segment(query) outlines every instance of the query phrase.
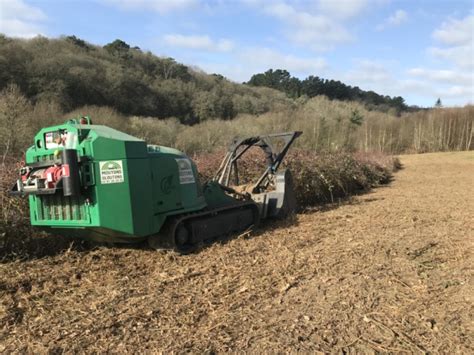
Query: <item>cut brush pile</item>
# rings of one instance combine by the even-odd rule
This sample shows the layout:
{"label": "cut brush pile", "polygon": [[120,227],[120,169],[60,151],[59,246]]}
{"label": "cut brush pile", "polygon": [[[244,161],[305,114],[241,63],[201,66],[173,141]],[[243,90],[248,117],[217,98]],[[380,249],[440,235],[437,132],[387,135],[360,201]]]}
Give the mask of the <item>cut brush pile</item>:
{"label": "cut brush pile", "polygon": [[[335,202],[342,198],[346,198],[355,193],[366,191],[375,186],[389,182],[392,176],[392,172],[400,167],[399,159],[378,153],[371,154],[361,153],[357,154],[345,153],[317,154],[311,151],[299,150],[291,150],[284,161],[285,167],[290,169],[293,175],[296,196],[300,209],[322,204]],[[66,238],[52,238],[35,230],[30,227],[27,200],[9,197],[8,192],[15,180],[21,164],[17,162],[9,162],[1,172],[0,210],[2,218],[0,222],[0,259],[5,258],[27,257],[31,255],[48,255],[53,250],[66,247],[70,241]],[[265,168],[265,162],[263,154],[259,149],[253,149],[248,152],[247,159],[242,159],[239,171],[242,182],[247,183],[258,178]],[[211,179],[218,168],[223,156],[223,152],[195,154],[192,158],[197,164],[202,182]]]}
{"label": "cut brush pile", "polygon": [[[392,177],[392,173],[400,168],[401,164],[397,158],[379,153],[324,153],[320,154],[305,150],[292,149],[287,155],[284,162],[284,167],[289,168],[292,173],[297,201],[301,208],[312,206],[335,201],[361,191],[366,191],[375,186],[388,183]],[[258,149],[253,149],[247,152],[246,159],[240,159],[239,174],[243,183],[254,181],[261,175],[265,168],[263,153]],[[212,153],[198,154],[193,157],[198,166],[202,181],[210,180],[218,168],[224,154],[220,152]]]}

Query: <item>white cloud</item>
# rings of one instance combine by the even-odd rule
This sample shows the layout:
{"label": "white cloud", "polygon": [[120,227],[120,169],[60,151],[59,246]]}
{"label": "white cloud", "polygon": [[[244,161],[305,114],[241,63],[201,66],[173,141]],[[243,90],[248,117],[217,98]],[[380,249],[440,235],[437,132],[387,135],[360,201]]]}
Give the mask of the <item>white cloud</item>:
{"label": "white cloud", "polygon": [[270,68],[277,69],[286,69],[294,75],[301,74],[305,75],[314,74],[326,69],[328,65],[324,59],[320,57],[304,58],[294,56],[294,55],[282,53],[269,48],[248,48],[243,50],[239,56],[242,62],[255,67],[254,73],[263,71]]}
{"label": "white cloud", "polygon": [[189,36],[178,34],[168,34],[163,37],[165,43],[172,46],[185,48],[199,50],[222,52],[226,52],[231,51],[234,47],[233,42],[227,39],[213,40],[207,35],[189,35]]}
{"label": "white cloud", "polygon": [[402,10],[397,10],[395,13],[390,16],[382,23],[377,26],[376,29],[380,31],[384,30],[389,27],[393,27],[398,26],[407,21],[408,19],[408,15],[406,11]]}
{"label": "white cloud", "polygon": [[301,10],[285,2],[280,2],[275,4],[263,3],[263,11],[269,15],[277,18],[286,24],[285,35],[291,41],[299,45],[306,46],[312,49],[322,51],[331,49],[336,44],[348,42],[352,40],[352,36],[343,25],[329,14],[313,14],[310,8]]}
{"label": "white cloud", "polygon": [[346,19],[354,17],[358,15],[362,12],[369,6],[370,2],[369,0],[320,0],[317,4],[317,8],[323,13],[337,18]]}
{"label": "white cloud", "polygon": [[412,76],[427,80],[431,82],[436,82],[444,84],[450,84],[466,86],[473,86],[474,74],[471,72],[464,72],[453,70],[437,70],[422,68],[412,68],[407,71],[408,74]]}
{"label": "white cloud", "polygon": [[406,70],[407,79],[400,80],[400,89],[409,92],[415,92],[420,95],[430,95],[433,99],[440,97],[445,104],[465,104],[474,101],[474,54],[473,49],[474,15],[469,15],[460,19],[451,18],[441,24],[439,28],[435,29],[432,34],[432,38],[437,42],[438,46],[428,48],[428,53],[438,59],[443,68],[416,67]]}
{"label": "white cloud", "polygon": [[410,98],[417,98],[415,99],[434,104],[435,100],[440,97],[445,105],[461,105],[474,101],[474,90],[473,86],[474,74],[470,72],[443,69],[443,70],[418,67],[399,72],[397,70],[398,65],[396,61],[383,62],[375,60],[365,59],[354,60],[354,65],[352,69],[347,72],[342,74],[340,78],[343,82],[354,86],[358,86],[364,90],[372,90],[380,94],[394,96],[401,96],[407,99],[408,104],[412,103]]}
{"label": "white cloud", "polygon": [[433,105],[437,98],[441,98],[444,105],[463,105],[473,102],[473,96],[472,89],[466,86],[458,85],[436,86],[432,82],[423,80],[404,79],[399,81],[397,84],[398,89],[406,93],[408,93],[427,98],[431,98]]}
{"label": "white cloud", "polygon": [[302,0],[278,0],[274,1],[262,0],[241,0],[242,3],[252,6],[258,11],[260,11],[279,20],[284,26],[282,31],[284,36],[291,42],[302,47],[318,51],[325,51],[330,50],[338,45],[350,42],[355,39],[354,30],[347,30],[353,19],[371,10],[374,6],[382,4],[389,0],[316,0],[312,1]]}
{"label": "white cloud", "polygon": [[287,69],[293,76],[304,77],[311,75],[322,75],[327,70],[328,66],[327,62],[322,57],[298,57],[291,54],[284,53],[268,48],[263,48],[247,47],[237,51],[229,63],[204,61],[196,64],[208,73],[219,73],[234,81],[241,82],[248,81],[253,74],[260,73],[270,69]]}
{"label": "white cloud", "polygon": [[446,89],[448,90],[443,90],[438,93],[441,98],[444,94],[445,97],[453,98],[462,97],[470,98],[471,99],[467,102],[473,103],[474,97],[474,91],[472,87],[462,86],[453,86]]}
{"label": "white cloud", "polygon": [[403,10],[397,10],[394,14],[387,19],[387,23],[390,25],[394,25],[395,26],[399,25],[404,22],[407,21],[408,17],[407,13]]}
{"label": "white cloud", "polygon": [[466,69],[474,69],[474,51],[472,45],[468,45],[464,46],[460,46],[444,48],[436,47],[432,47],[428,49],[428,52],[435,57],[453,63],[461,68]]}
{"label": "white cloud", "polygon": [[[416,93],[422,95],[420,96],[426,95],[427,91],[432,91],[432,86],[429,85],[426,81],[422,81],[417,79],[401,79],[397,85],[400,89],[404,91],[404,93]],[[430,92],[429,96],[433,96],[432,92],[431,94]]]}
{"label": "white cloud", "polygon": [[451,19],[441,24],[440,28],[436,29],[432,35],[434,39],[444,46],[440,47],[432,47],[428,49],[429,53],[440,59],[448,61],[465,70],[470,70],[474,69],[474,15],[469,15],[462,19]]}
{"label": "white cloud", "polygon": [[431,98],[433,102],[439,97],[443,100],[443,103],[450,105],[461,105],[474,101],[473,75],[469,73],[464,74],[451,70],[443,70],[419,68],[413,68],[406,71],[408,76],[402,79],[397,79],[394,83],[401,92]]}
{"label": "white cloud", "polygon": [[157,12],[162,14],[170,12],[175,11],[191,8],[198,4],[198,0],[101,0],[104,2],[118,7],[124,10],[149,10]]}
{"label": "white cloud", "polygon": [[44,29],[42,24],[47,18],[46,16],[39,8],[28,5],[22,0],[9,0],[0,2],[0,32],[13,37],[17,37],[30,38],[44,33]]}
{"label": "white cloud", "polygon": [[392,76],[390,72],[385,65],[377,61],[365,59],[361,60],[357,60],[355,67],[346,74],[346,80],[347,80],[354,85],[360,86],[360,85],[364,86],[365,85],[372,89],[376,87],[384,87],[389,82],[393,80]]}
{"label": "white cloud", "polygon": [[450,19],[446,22],[442,23],[441,27],[433,32],[433,38],[442,43],[446,45],[456,46],[471,45],[472,47],[474,28],[474,15],[471,15],[459,20],[457,19]]}

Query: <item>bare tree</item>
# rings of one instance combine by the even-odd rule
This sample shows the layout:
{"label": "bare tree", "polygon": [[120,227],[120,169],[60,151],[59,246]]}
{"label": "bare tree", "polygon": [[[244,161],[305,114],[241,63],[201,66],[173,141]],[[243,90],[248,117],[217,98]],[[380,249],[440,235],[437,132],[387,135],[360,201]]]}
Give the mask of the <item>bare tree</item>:
{"label": "bare tree", "polygon": [[21,92],[18,86],[14,84],[9,84],[0,94],[0,139],[2,158],[2,164],[3,166],[8,155],[14,152],[19,139],[24,133],[24,127],[26,126],[23,115],[30,109],[30,103]]}

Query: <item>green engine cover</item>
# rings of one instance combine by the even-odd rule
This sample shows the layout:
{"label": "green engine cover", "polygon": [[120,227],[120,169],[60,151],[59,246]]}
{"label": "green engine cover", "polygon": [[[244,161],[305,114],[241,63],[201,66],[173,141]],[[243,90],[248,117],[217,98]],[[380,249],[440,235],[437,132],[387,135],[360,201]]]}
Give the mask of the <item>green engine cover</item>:
{"label": "green engine cover", "polygon": [[35,137],[35,144],[26,151],[26,163],[34,166],[35,163],[57,163],[58,151],[64,149],[64,143],[61,139],[69,134],[76,135],[78,139],[75,148],[80,158],[80,177],[81,193],[77,196],[64,196],[60,189],[53,194],[30,194],[29,199],[32,225],[48,228],[54,228],[57,233],[87,237],[103,240],[126,241],[138,240],[159,232],[168,216],[202,210],[207,206],[202,187],[199,182],[196,166],[186,155],[175,149],[159,146],[148,145],[142,140],[105,126],[82,124],[71,121],[65,124],[42,129]]}

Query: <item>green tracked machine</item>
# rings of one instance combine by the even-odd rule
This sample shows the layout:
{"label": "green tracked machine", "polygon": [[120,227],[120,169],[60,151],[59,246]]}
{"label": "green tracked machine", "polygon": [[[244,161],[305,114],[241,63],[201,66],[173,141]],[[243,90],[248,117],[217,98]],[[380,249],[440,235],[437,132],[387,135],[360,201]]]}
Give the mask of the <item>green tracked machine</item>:
{"label": "green tracked machine", "polygon": [[[202,243],[214,240],[222,236],[243,231],[257,225],[260,219],[284,217],[295,210],[296,204],[290,172],[279,167],[290,146],[302,132],[293,132],[238,139],[232,142],[214,178],[204,184],[200,183],[195,163],[183,153],[175,149],[156,145],[148,145],[142,140],[105,126],[92,124],[90,118],[86,116],[59,125],[41,129],[34,138],[34,144],[26,152],[25,166],[20,170],[20,177],[12,188],[11,194],[23,196],[28,195],[29,200],[31,224],[57,234],[84,238],[98,241],[131,243],[146,240],[153,249],[174,249],[180,252],[193,250]],[[245,189],[239,189],[238,161],[252,147],[260,147],[265,153],[267,167],[255,184]],[[280,151],[275,151],[274,140],[282,142]]]}

